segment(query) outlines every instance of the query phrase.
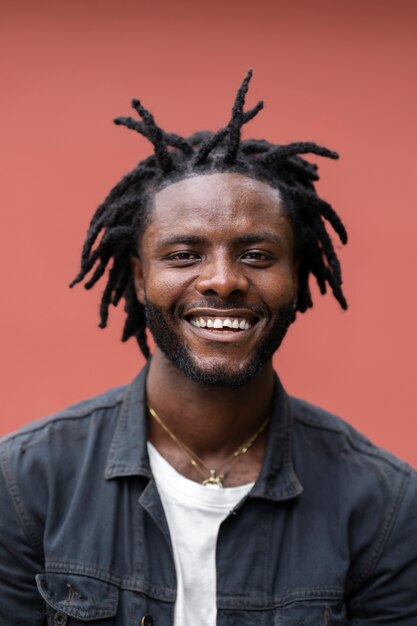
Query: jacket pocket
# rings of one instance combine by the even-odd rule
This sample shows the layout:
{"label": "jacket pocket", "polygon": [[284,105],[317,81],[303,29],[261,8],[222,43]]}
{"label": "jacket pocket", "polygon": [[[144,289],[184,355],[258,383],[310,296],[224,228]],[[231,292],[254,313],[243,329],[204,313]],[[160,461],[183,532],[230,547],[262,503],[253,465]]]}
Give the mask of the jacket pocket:
{"label": "jacket pocket", "polygon": [[118,604],[119,588],[113,584],[88,576],[73,574],[49,572],[35,576],[39,592],[45,601],[48,621],[48,626],[80,626],[84,625],[99,626],[112,626],[115,622]]}
{"label": "jacket pocket", "polygon": [[338,602],[326,601],[320,602],[313,601],[311,602],[295,602],[288,605],[282,609],[278,623],[281,626],[342,626],[346,624],[346,614],[344,602]]}

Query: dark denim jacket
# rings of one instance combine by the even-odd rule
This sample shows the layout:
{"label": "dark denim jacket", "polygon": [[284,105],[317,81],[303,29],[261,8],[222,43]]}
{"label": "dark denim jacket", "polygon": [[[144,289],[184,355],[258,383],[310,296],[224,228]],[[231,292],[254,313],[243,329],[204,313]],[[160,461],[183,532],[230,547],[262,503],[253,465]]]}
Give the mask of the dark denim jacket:
{"label": "dark denim jacket", "polygon": [[[267,452],[262,470],[250,494],[241,501],[221,525],[217,545],[217,626],[276,626],[385,625],[417,626],[417,475],[408,466],[374,446],[341,420],[304,402],[287,396],[277,381],[275,411],[269,428]],[[172,626],[176,591],[176,577],[168,527],[149,464],[146,447],[145,369],[129,387],[114,389],[5,438],[0,445],[0,625],[9,626],[65,625],[72,626]]]}

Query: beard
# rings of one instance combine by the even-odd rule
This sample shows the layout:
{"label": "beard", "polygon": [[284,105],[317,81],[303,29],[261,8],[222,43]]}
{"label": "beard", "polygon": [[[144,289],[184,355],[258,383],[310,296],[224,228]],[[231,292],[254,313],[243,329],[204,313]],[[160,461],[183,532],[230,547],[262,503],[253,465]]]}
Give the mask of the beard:
{"label": "beard", "polygon": [[[178,309],[167,312],[151,303],[145,299],[144,306],[147,325],[154,339],[156,344],[170,362],[180,370],[187,378],[204,386],[211,387],[239,387],[247,384],[260,372],[263,367],[272,357],[281,344],[291,323],[295,320],[295,306],[291,303],[282,307],[275,321],[266,335],[260,339],[253,354],[245,365],[234,371],[228,371],[218,366],[210,367],[205,367],[196,361],[191,351],[176,331],[183,317]],[[221,308],[217,302],[217,308]],[[228,309],[232,308],[229,304]]]}

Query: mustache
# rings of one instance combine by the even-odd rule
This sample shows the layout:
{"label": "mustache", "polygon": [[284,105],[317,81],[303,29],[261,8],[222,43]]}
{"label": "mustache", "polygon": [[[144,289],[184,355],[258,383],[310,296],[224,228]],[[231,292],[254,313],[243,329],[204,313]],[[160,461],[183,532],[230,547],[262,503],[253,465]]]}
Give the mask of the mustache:
{"label": "mustache", "polygon": [[238,302],[234,300],[225,301],[214,298],[208,298],[203,300],[193,302],[175,307],[171,310],[171,314],[180,317],[184,317],[188,311],[198,308],[213,308],[219,310],[226,310],[230,313],[234,309],[246,309],[258,316],[263,317],[270,317],[268,309],[262,306],[248,303]]}

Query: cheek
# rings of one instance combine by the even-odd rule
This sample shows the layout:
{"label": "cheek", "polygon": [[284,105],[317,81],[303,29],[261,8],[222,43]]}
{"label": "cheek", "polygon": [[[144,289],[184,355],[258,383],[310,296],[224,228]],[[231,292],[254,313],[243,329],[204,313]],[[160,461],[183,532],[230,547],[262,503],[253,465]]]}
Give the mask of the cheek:
{"label": "cheek", "polygon": [[161,307],[170,307],[180,296],[184,295],[185,291],[183,281],[179,282],[177,277],[174,273],[168,272],[150,272],[148,276],[146,276],[144,285],[145,291],[145,295],[148,301]]}
{"label": "cheek", "polygon": [[276,275],[268,277],[268,279],[263,281],[262,290],[263,296],[270,309],[279,309],[293,302],[297,294],[297,282],[292,272],[289,268],[288,271],[280,272],[278,276]]}

